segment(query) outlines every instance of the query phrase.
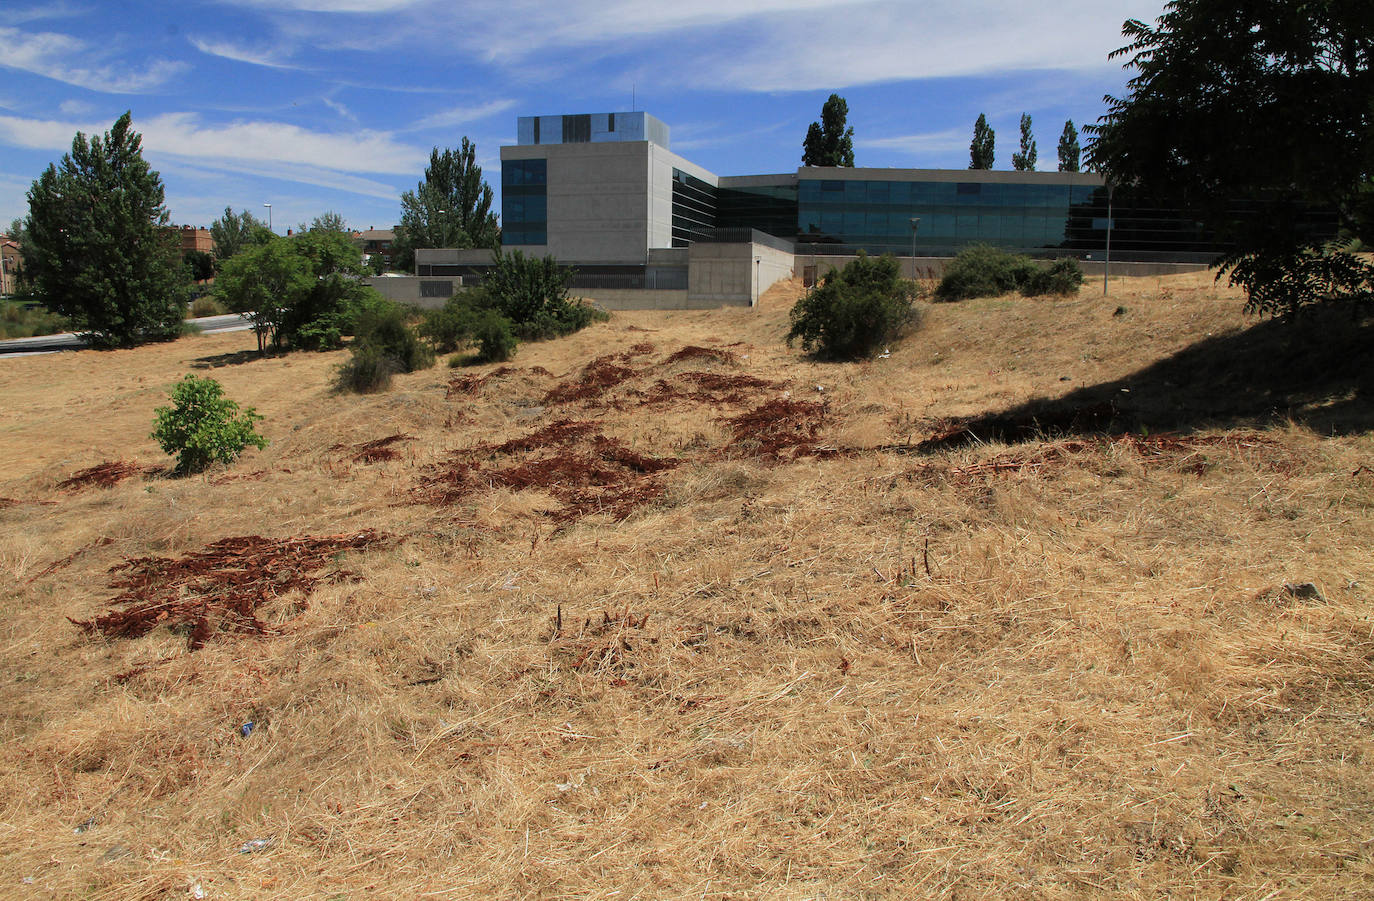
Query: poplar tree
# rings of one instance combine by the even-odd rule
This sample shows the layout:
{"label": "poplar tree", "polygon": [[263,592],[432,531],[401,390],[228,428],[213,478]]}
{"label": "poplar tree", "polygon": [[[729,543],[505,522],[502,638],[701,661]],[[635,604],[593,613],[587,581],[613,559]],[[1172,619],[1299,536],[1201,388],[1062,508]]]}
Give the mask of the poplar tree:
{"label": "poplar tree", "polygon": [[989,170],[993,168],[995,156],[995,131],[988,125],[985,114],[980,113],[975,125],[973,139],[970,146],[971,161],[969,166],[969,170]]}
{"label": "poplar tree", "polygon": [[170,339],[179,335],[190,291],[189,271],[182,265],[179,236],[170,229],[162,182],[141,155],[141,136],[131,129],[131,114],[126,111],[102,137],[76,133],[70,153],[44,171],[28,192],[30,212],[25,224],[29,236],[23,247],[25,270],[38,297],[50,309],[69,317],[87,340],[95,346],[130,346],[144,341]]}
{"label": "poplar tree", "polygon": [[1077,131],[1072,120],[1067,120],[1058,143],[1058,172],[1080,172],[1080,148]]}
{"label": "poplar tree", "polygon": [[1023,113],[1020,119],[1020,150],[1012,156],[1013,167],[1019,171],[1035,171],[1037,159],[1037,148],[1032,132],[1032,119],[1030,115]]}
{"label": "poplar tree", "polygon": [[832,94],[823,106],[821,121],[812,123],[804,140],[802,166],[854,167],[853,127],[846,127],[848,109],[846,101],[837,94]]}

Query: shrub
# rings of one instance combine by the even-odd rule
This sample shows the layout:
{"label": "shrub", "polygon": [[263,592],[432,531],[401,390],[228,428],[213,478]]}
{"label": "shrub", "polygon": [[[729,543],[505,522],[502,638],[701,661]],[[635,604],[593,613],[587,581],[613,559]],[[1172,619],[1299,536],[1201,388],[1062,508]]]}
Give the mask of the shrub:
{"label": "shrub", "polygon": [[935,293],[936,300],[954,301],[977,297],[1001,295],[1019,289],[1036,269],[1028,257],[1012,254],[987,244],[975,244],[963,250],[946,267]]}
{"label": "shrub", "polygon": [[560,266],[551,255],[540,258],[526,257],[518,250],[508,254],[495,253],[493,267],[484,278],[485,295],[489,304],[512,323],[516,335],[522,339],[537,340],[570,334],[594,322],[609,319],[608,314],[569,296],[569,286],[573,273],[571,268]]}
{"label": "shrub", "polygon": [[1026,256],[1013,254],[987,244],[976,244],[965,249],[947,266],[935,294],[937,300],[954,301],[978,297],[993,296],[1019,291],[1026,296],[1075,293],[1082,284],[1083,274],[1078,262],[1070,257],[1057,260],[1046,269],[1042,269]]}
{"label": "shrub", "polygon": [[481,289],[470,289],[449,299],[443,307],[426,311],[418,327],[419,335],[429,341],[437,353],[450,353],[464,346],[472,340],[474,323],[478,308],[484,305],[485,296]]}
{"label": "shrub", "polygon": [[1070,295],[1076,293],[1082,286],[1084,279],[1083,271],[1077,260],[1070,258],[1060,258],[1044,269],[1036,268],[1020,289],[1024,296],[1038,296],[1051,294],[1060,295]]}
{"label": "shrub", "polygon": [[190,307],[190,313],[193,318],[207,317],[225,314],[227,310],[214,296],[206,294],[195,298]]}
{"label": "shrub", "polygon": [[861,251],[857,258],[840,270],[831,270],[816,288],[797,303],[791,311],[791,329],[787,337],[788,345],[800,337],[804,349],[828,359],[855,359],[872,355],[880,347],[902,337],[919,323],[919,313],[913,305],[915,287],[899,278],[898,262],[889,254],[874,260]]}
{"label": "shrub", "polygon": [[374,348],[393,361],[395,371],[409,373],[432,366],[435,358],[433,350],[424,344],[408,322],[406,310],[392,303],[381,307],[365,311],[360,317],[355,330],[355,345]]}
{"label": "shrub", "polygon": [[180,474],[201,472],[213,463],[231,463],[250,444],[262,450],[268,441],[254,430],[254,422],[263,419],[250,407],[241,411],[238,404],[224,397],[222,385],[212,378],[201,378],[188,374],[171,392],[172,407],[157,408],[153,437],[166,453],[178,457],[175,471]]}
{"label": "shrub", "polygon": [[71,322],[65,317],[51,311],[39,304],[20,301],[5,300],[0,302],[0,339],[20,338],[59,333],[71,330]]}
{"label": "shrub", "polygon": [[473,323],[472,336],[480,346],[475,362],[505,362],[513,357],[517,343],[511,321],[494,310],[486,309],[477,313]]}
{"label": "shrub", "polygon": [[355,345],[349,357],[339,368],[335,383],[338,390],[356,393],[373,393],[383,391],[390,387],[393,374],[396,370],[394,361],[383,353],[380,348],[368,345]]}

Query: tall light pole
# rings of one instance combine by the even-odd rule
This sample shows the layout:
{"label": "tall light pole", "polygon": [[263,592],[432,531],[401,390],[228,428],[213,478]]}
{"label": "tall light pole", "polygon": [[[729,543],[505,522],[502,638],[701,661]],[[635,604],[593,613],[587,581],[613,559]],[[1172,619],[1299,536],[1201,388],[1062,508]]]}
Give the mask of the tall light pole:
{"label": "tall light pole", "polygon": [[1111,253],[1111,239],[1113,224],[1113,205],[1114,185],[1109,181],[1107,185],[1109,201],[1106,234],[1106,253],[1104,271],[1104,298],[1108,293],[1108,281],[1110,269]]}
{"label": "tall light pole", "polygon": [[916,254],[916,240],[920,219],[919,217],[912,217],[910,221],[912,233],[912,248],[911,252],[912,264],[912,276],[913,280],[917,277],[915,260]]}
{"label": "tall light pole", "polygon": [[272,203],[268,202],[264,202],[263,206],[267,208],[269,216],[269,231],[273,231],[272,222]]}

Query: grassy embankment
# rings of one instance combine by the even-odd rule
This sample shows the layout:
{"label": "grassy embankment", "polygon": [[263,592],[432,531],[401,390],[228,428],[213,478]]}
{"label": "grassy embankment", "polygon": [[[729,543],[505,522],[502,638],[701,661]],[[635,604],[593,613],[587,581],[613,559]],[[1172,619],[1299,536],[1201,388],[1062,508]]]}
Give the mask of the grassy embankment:
{"label": "grassy embankment", "polygon": [[[625,313],[566,340],[523,346],[511,369],[435,370],[399,377],[390,394],[362,397],[330,393],[338,353],[257,359],[251,333],[197,337],[140,349],[0,360],[0,896],[182,898],[198,885],[208,898],[530,897],[1366,897],[1374,875],[1374,571],[1374,459],[1368,334],[1344,319],[1287,330],[1243,318],[1238,297],[1201,276],[1121,281],[1111,298],[993,299],[930,308],[924,329],[887,358],[854,365],[815,365],[781,345],[792,287],[774,289],[757,312]],[[270,446],[206,477],[175,479],[137,469],[167,465],[147,433],[171,383],[202,367],[262,414]],[[124,592],[160,603],[168,616],[139,638],[105,638],[78,630]],[[133,464],[110,488],[60,483],[100,463]],[[387,537],[359,551],[290,542],[366,531]],[[250,618],[218,607],[227,598],[268,599]],[[1072,430],[1048,437],[1024,428],[1032,415]],[[140,556],[186,561],[112,571]],[[1120,437],[1073,434],[1086,423]]]}

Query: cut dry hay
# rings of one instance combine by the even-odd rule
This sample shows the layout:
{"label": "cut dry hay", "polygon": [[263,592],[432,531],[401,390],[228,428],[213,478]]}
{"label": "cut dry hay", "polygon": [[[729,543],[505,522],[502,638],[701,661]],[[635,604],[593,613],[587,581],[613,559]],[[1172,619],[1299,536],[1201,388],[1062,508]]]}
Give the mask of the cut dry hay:
{"label": "cut dry hay", "polygon": [[[252,335],[206,336],[132,350],[0,360],[0,498],[0,562],[0,885],[47,897],[180,898],[435,897],[1365,898],[1374,879],[1374,595],[1374,453],[1359,332],[1330,336],[1351,358],[1301,372],[1258,365],[1277,333],[1240,315],[1240,299],[1205,276],[1114,282],[1112,298],[989,299],[929,309],[922,330],[880,361],[824,366],[782,344],[797,285],[778,286],[753,310],[624,313],[565,339],[521,345],[518,365],[402,375],[387,395],[334,395],[335,353],[255,357]],[[55,487],[93,460],[153,460],[152,413],[187,368],[228,359],[215,373],[235,401],[258,408],[270,446],[207,478],[124,480],[100,491]],[[250,620],[222,613],[201,649],[187,651],[199,620],[165,618],[135,638],[83,633],[127,590],[191,615],[218,598],[255,600]],[[368,549],[281,553],[304,536],[353,536],[370,529],[396,538]],[[1111,402],[1109,421],[1039,415]],[[368,446],[393,437],[398,459],[354,460]],[[132,558],[161,563],[110,572]],[[144,587],[110,585],[146,573]],[[1235,396],[1203,391],[1210,378]]]}

